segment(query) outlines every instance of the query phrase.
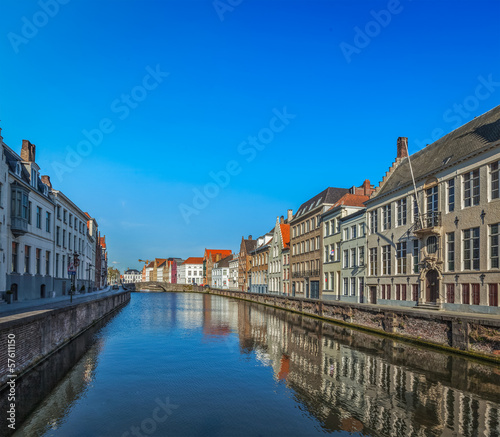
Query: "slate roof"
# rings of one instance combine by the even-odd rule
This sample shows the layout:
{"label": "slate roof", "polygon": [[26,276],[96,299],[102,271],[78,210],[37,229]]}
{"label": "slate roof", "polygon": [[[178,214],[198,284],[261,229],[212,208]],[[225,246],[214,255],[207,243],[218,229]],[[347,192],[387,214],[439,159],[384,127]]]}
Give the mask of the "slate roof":
{"label": "slate roof", "polygon": [[222,259],[215,264],[217,264],[217,268],[229,267],[229,260],[230,262],[233,258],[233,255],[230,255]]}
{"label": "slate roof", "polygon": [[[460,161],[488,146],[498,142],[500,138],[500,105],[474,119],[410,156],[411,163],[416,181],[437,173],[447,167],[453,166]],[[411,177],[408,158],[404,158],[374,197],[385,194],[395,189],[411,183]]]}
{"label": "slate roof", "polygon": [[255,250],[257,244],[257,240],[253,240],[254,239],[250,240],[244,240],[246,249],[246,252],[249,253],[254,250]]}
{"label": "slate roof", "polygon": [[302,204],[298,209],[292,220],[292,221],[306,213],[316,208],[322,204],[333,204],[339,200],[343,195],[349,192],[349,190],[344,188],[340,188],[328,187],[328,188]]}

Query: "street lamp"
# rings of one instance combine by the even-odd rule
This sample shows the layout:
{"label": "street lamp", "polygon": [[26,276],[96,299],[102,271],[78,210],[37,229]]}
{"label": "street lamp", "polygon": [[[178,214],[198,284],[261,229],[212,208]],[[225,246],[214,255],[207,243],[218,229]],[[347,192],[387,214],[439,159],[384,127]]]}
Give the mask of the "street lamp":
{"label": "street lamp", "polygon": [[88,271],[89,280],[88,285],[88,289],[92,290],[93,292],[93,285],[91,288],[91,270],[94,266],[93,264],[89,264],[86,270]]}

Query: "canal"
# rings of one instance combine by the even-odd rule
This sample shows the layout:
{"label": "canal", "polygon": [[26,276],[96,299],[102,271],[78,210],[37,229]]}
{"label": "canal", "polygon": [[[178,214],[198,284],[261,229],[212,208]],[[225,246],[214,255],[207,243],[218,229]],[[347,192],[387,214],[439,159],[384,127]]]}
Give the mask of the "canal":
{"label": "canal", "polygon": [[500,436],[500,371],[498,367],[356,331],[277,309],[224,297],[190,293],[133,293],[130,304],[53,357],[19,384],[21,400],[39,402],[14,435],[81,437],[104,436],[310,436],[323,434],[381,436]]}

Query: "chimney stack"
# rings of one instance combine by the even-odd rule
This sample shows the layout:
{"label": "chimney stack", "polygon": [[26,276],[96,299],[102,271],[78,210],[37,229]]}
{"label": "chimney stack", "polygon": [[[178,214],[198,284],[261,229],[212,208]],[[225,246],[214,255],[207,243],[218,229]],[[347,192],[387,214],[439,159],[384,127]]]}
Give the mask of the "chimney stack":
{"label": "chimney stack", "polygon": [[371,187],[370,181],[367,179],[366,178],[362,185],[363,189],[363,194],[366,196],[370,196],[374,190]]}
{"label": "chimney stack", "polygon": [[287,212],[287,221],[289,224],[292,219],[293,217],[293,211],[292,209],[288,209]]}
{"label": "chimney stack", "polygon": [[284,224],[284,216],[281,216],[280,219],[280,224]]}
{"label": "chimney stack", "polygon": [[25,162],[35,162],[35,154],[36,146],[28,141],[23,139],[22,142],[21,156],[21,160]]}
{"label": "chimney stack", "polygon": [[248,240],[252,240],[252,235],[249,235],[248,238]]}
{"label": "chimney stack", "polygon": [[398,137],[397,144],[397,158],[401,159],[405,157],[408,157],[408,138],[406,137]]}
{"label": "chimney stack", "polygon": [[42,182],[50,188],[52,188],[52,183],[51,185],[50,177],[47,175],[42,175],[41,178]]}

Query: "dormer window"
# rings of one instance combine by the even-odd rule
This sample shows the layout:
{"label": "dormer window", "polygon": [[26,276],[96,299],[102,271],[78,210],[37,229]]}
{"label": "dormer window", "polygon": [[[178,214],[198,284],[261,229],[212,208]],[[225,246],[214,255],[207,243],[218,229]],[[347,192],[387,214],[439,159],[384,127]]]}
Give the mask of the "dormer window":
{"label": "dormer window", "polygon": [[36,190],[38,187],[38,175],[36,170],[34,169],[32,169],[31,172],[31,184]]}
{"label": "dormer window", "polygon": [[44,184],[43,187],[43,194],[46,196],[48,196],[48,186]]}
{"label": "dormer window", "polygon": [[19,162],[17,162],[16,165],[16,172],[15,170],[16,175],[20,177],[21,175],[21,166]]}

